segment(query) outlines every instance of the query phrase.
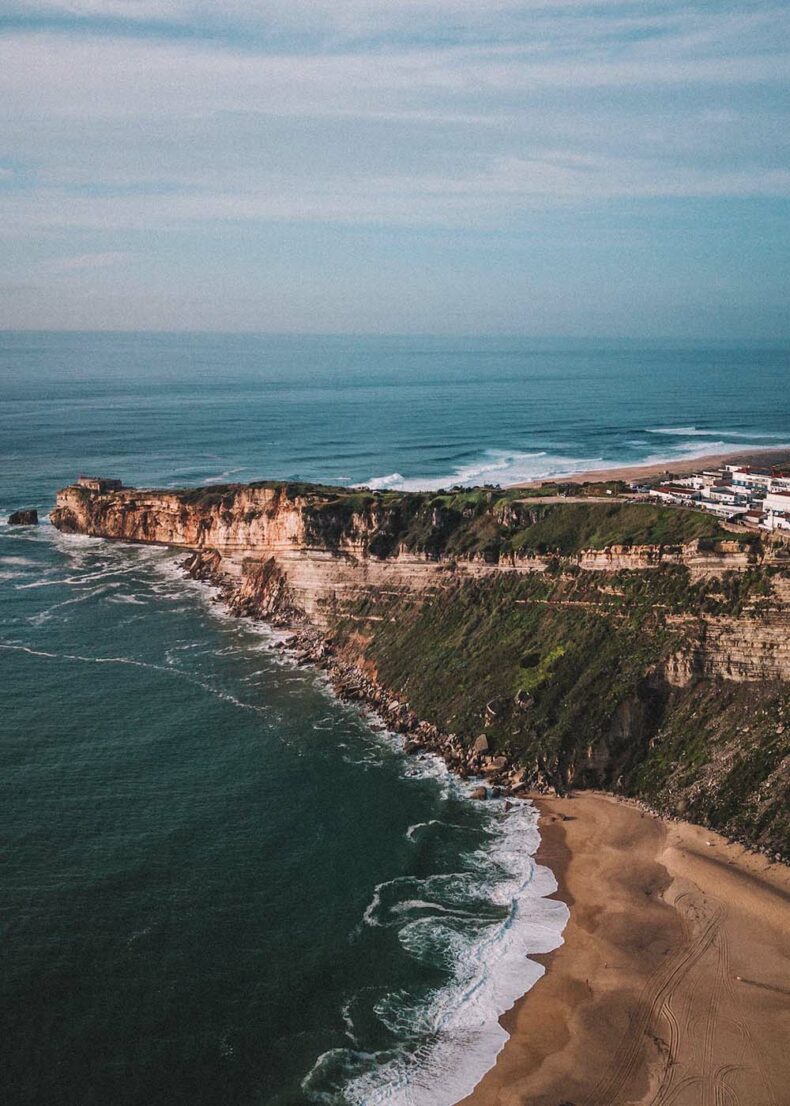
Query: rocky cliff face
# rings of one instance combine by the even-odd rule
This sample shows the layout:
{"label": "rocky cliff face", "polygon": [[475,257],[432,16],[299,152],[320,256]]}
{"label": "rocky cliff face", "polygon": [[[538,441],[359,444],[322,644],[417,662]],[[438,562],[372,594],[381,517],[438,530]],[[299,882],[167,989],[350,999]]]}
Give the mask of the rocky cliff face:
{"label": "rocky cliff face", "polygon": [[699,679],[722,679],[740,682],[768,680],[790,681],[790,608],[784,607],[762,614],[759,618],[747,615],[736,618],[707,618],[696,620],[691,637],[691,643],[684,650],[668,659],[665,670],[668,682],[675,686],[687,686]]}
{"label": "rocky cliff face", "polygon": [[315,495],[290,495],[281,487],[240,487],[227,491],[176,492],[125,490],[101,496],[74,485],[59,491],[51,520],[58,529],[115,539],[163,544],[197,551],[213,556],[212,570],[239,580],[238,608],[270,618],[290,616],[297,610],[323,624],[326,606],[365,589],[392,586],[418,590],[439,586],[450,577],[474,577],[500,570],[543,571],[545,562],[529,555],[500,567],[475,554],[462,560],[439,559],[390,541],[386,553],[376,555],[376,541],[393,530],[392,513],[385,507],[361,512],[344,505],[332,512]]}
{"label": "rocky cliff face", "polygon": [[239,576],[244,559],[254,554],[262,559],[304,547],[306,541],[303,503],[297,499],[289,500],[272,488],[240,487],[230,492],[215,492],[210,489],[193,492],[125,489],[100,495],[75,484],[59,491],[51,520],[58,529],[130,541],[156,543],[199,550],[215,550],[221,558],[223,571]]}
{"label": "rocky cliff face", "polygon": [[[284,581],[277,590],[290,613],[299,609],[323,625],[327,608],[362,591],[396,587],[417,591],[446,587],[462,579],[480,579],[506,573],[540,573],[556,566],[556,554],[528,548],[494,548],[485,527],[491,522],[502,534],[534,519],[534,509],[517,512],[517,503],[495,517],[496,500],[489,514],[457,520],[444,506],[419,502],[419,497],[387,498],[311,490],[278,483],[178,491],[126,489],[101,494],[73,484],[59,492],[51,519],[58,529],[117,539],[157,543],[210,553],[215,557],[214,570],[243,580],[242,591],[247,610],[257,600],[268,618],[276,614],[271,572],[262,573],[260,567],[272,559]],[[682,544],[612,544],[602,549],[580,549],[563,557],[565,562],[586,571],[605,572],[652,570],[668,566],[685,566],[694,578],[740,571],[775,560],[775,549],[765,550],[731,541],[705,542],[696,539]],[[451,542],[466,525],[478,543],[455,549]]]}
{"label": "rocky cliff face", "polygon": [[[197,556],[189,563],[193,574],[227,580],[229,602],[235,611],[286,624],[304,615],[325,629],[343,603],[388,592],[429,593],[457,586],[460,582],[558,571],[556,554],[531,550],[445,554],[415,548],[403,531],[402,503],[290,486],[281,483],[178,491],[126,489],[101,494],[74,484],[60,491],[50,519],[61,530],[136,542],[156,543],[193,550]],[[725,539],[715,543],[697,539],[680,545],[610,545],[603,549],[583,549],[562,558],[563,570],[610,574],[684,568],[692,581],[769,568],[775,572],[771,608],[756,619],[747,611],[737,618],[667,614],[670,624],[687,624],[689,644],[664,663],[669,684],[682,687],[699,678],[719,677],[732,680],[790,679],[790,577],[780,569],[790,563],[785,546],[761,548]],[[427,527],[440,531],[445,524],[437,507],[431,507]],[[515,507],[509,504],[509,522],[513,523]],[[421,544],[431,549],[430,537]]]}
{"label": "rocky cliff face", "polygon": [[[600,786],[635,794],[763,846],[790,854],[790,749],[784,730],[790,679],[790,560],[786,546],[722,533],[713,519],[688,511],[627,504],[522,505],[512,494],[483,491],[435,495],[374,494],[283,483],[178,491],[126,489],[103,493],[72,485],[60,491],[51,519],[59,529],[122,540],[160,543],[189,550],[188,571],[221,585],[232,611],[302,628],[297,646],[305,658],[327,667],[345,694],[369,701],[416,746],[437,749],[459,771],[482,773],[493,787]],[[758,719],[743,736],[741,720],[744,710]]]}

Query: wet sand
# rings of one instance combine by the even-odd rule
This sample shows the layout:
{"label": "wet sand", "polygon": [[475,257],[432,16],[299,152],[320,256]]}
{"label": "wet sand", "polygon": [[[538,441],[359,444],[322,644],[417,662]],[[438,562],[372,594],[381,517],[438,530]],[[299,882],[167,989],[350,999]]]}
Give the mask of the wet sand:
{"label": "wet sand", "polygon": [[572,910],[561,948],[544,958],[547,973],[502,1021],[511,1036],[494,1066],[463,1104],[471,1106],[790,1106],[790,868],[754,855],[695,825],[662,822],[627,803],[586,791],[568,799],[540,799],[542,845],[538,858],[552,868],[560,884],[558,894]]}
{"label": "wet sand", "polygon": [[545,483],[561,482],[577,484],[615,480],[632,481],[647,480],[668,475],[686,475],[706,469],[717,469],[726,464],[749,464],[770,466],[790,462],[790,451],[786,448],[768,448],[760,451],[733,452],[715,455],[701,455],[697,457],[646,465],[616,467],[557,476],[515,485],[514,487],[538,487]]}

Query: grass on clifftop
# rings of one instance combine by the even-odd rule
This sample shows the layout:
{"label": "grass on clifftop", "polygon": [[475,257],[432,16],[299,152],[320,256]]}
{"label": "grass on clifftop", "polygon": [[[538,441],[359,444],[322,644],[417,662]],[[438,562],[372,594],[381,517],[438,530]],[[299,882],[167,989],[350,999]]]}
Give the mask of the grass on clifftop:
{"label": "grass on clifftop", "polygon": [[[526,502],[520,489],[475,488],[426,493],[357,489],[284,481],[262,481],[248,485],[214,485],[174,492],[184,505],[204,510],[219,508],[232,511],[236,496],[247,488],[268,488],[290,502],[299,501],[303,511],[308,543],[338,550],[345,543],[366,542],[370,554],[384,559],[403,549],[433,557],[466,557],[476,555],[495,561],[503,556],[528,553],[570,555],[585,549],[602,549],[614,545],[680,545],[698,539],[712,543],[728,539],[759,545],[759,538],[750,534],[736,535],[722,527],[712,514],[690,509],[616,499],[606,496],[607,485],[589,485],[589,502],[536,502],[533,490]],[[558,489],[547,485],[546,496]]]}
{"label": "grass on clifftop", "polygon": [[699,538],[709,542],[736,540],[760,544],[752,535],[738,536],[723,528],[713,516],[700,511],[616,500],[593,500],[588,503],[521,503],[515,495],[477,489],[437,495],[393,493],[377,498],[363,492],[340,495],[310,503],[305,507],[309,539],[333,549],[361,528],[368,534],[369,552],[377,557],[393,556],[400,548],[434,557],[466,557],[479,554],[491,560],[514,553],[555,553],[568,556],[587,548],[602,549],[612,545],[680,545]]}
{"label": "grass on clifftop", "polygon": [[671,508],[641,503],[602,502],[588,504],[558,504],[540,509],[536,520],[513,535],[510,543],[513,549],[526,548],[570,554],[586,548],[599,550],[612,545],[678,545],[697,539],[722,540],[733,537],[731,533],[724,530],[711,515],[698,511]]}

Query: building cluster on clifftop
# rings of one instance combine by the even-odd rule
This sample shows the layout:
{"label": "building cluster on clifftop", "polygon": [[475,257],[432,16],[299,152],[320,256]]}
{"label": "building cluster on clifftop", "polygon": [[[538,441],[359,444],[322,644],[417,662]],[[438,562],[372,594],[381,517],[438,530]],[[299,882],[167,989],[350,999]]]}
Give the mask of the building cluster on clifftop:
{"label": "building cluster on clifftop", "polygon": [[649,488],[649,494],[663,503],[691,506],[709,511],[729,521],[735,521],[770,531],[790,531],[790,469],[764,469],[727,463],[722,469],[706,470]]}

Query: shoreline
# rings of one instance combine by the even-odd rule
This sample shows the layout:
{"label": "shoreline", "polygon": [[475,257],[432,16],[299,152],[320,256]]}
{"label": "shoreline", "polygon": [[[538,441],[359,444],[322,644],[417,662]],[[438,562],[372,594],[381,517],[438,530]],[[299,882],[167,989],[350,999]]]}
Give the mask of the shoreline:
{"label": "shoreline", "polygon": [[[744,1040],[755,1026],[755,1038],[770,1055],[752,1078],[769,1079],[776,1073],[790,1087],[790,1058],[783,1055],[780,1043],[790,1036],[790,881],[787,868],[779,868],[783,888],[751,890],[736,934],[728,937],[717,917],[717,892],[705,842],[716,840],[735,868],[758,885],[771,864],[761,855],[752,856],[702,827],[665,822],[625,802],[587,791],[571,799],[539,798],[541,844],[535,859],[553,872],[560,889],[553,894],[572,909],[559,949],[536,960],[551,968],[499,1021],[509,1036],[494,1065],[462,1103],[468,1106],[582,1106],[659,1105],[698,1106],[721,1097],[711,1065],[719,1060],[722,1071],[738,1041],[708,1055],[708,1038],[718,1032],[694,1006],[697,995],[711,996],[724,986],[709,949],[733,945],[740,958],[752,1008],[744,1024],[732,994],[735,983],[728,975],[722,1025],[738,1024]],[[235,583],[218,572],[213,558],[195,550],[180,566],[192,578],[215,584],[220,599],[232,614],[252,617],[291,633],[281,646],[298,662],[324,671],[338,697],[364,704],[389,728],[404,735],[406,753],[435,752],[461,777],[480,776],[481,758],[456,738],[419,719],[406,702],[394,700],[374,675],[334,648],[317,627],[291,609],[272,619],[239,593]],[[536,784],[551,788],[551,778],[527,780],[505,756],[484,779],[488,793],[529,797]],[[682,832],[697,848],[707,878],[687,875],[669,855],[668,838]],[[783,896],[777,949],[766,953],[759,940],[765,914],[777,914],[770,897]],[[784,1106],[774,1091],[754,1101],[752,1082],[744,1098],[729,1094],[730,1082],[721,1093],[742,1106]],[[669,1089],[669,1081],[683,1070],[696,1098]],[[709,923],[717,928],[698,956],[694,950],[698,932],[709,933]],[[691,1031],[680,1034],[673,1005],[680,1004]],[[670,986],[661,976],[668,971],[681,978]],[[614,1074],[606,1067],[613,1053],[618,1067]]]}
{"label": "shoreline", "polygon": [[624,800],[596,792],[577,792],[573,799],[536,796],[541,842],[535,861],[550,867],[559,885],[555,896],[569,905],[570,917],[558,949],[538,959],[548,970],[500,1021],[510,1036],[493,1067],[459,1106],[552,1106],[562,1103],[590,1106],[690,1106],[725,1101],[746,1106],[785,1106],[790,1070],[790,870],[694,824],[665,821]]}
{"label": "shoreline", "polygon": [[[559,889],[545,897],[563,902],[571,912],[560,944],[552,953],[529,955],[545,972],[498,1020],[507,1038],[492,1066],[457,1106],[703,1106],[723,1101],[741,1106],[790,1106],[780,1095],[790,1083],[790,1053],[783,1044],[790,1038],[790,869],[698,825],[668,821],[626,800],[588,790],[571,797],[550,797],[551,779],[516,781],[513,765],[507,761],[484,781],[487,794],[529,798],[538,806],[540,843],[534,859],[553,873]],[[435,753],[461,778],[480,778],[481,763],[454,737],[419,719],[407,703],[393,699],[372,674],[329,646],[322,632],[308,621],[287,618],[278,627],[290,631],[279,646],[297,662],[322,670],[336,696],[368,708],[387,728],[402,735],[406,753]],[[219,593],[232,614],[261,616],[234,601],[227,581]],[[187,574],[220,582],[199,560]],[[731,883],[723,900],[721,880]]]}
{"label": "shoreline", "polygon": [[511,485],[515,488],[536,488],[550,483],[580,484],[610,481],[614,480],[633,481],[672,475],[687,475],[697,472],[702,467],[720,468],[726,464],[781,464],[790,460],[790,447],[766,447],[762,449],[749,449],[717,454],[703,453],[692,457],[641,464],[624,465],[558,475]]}

